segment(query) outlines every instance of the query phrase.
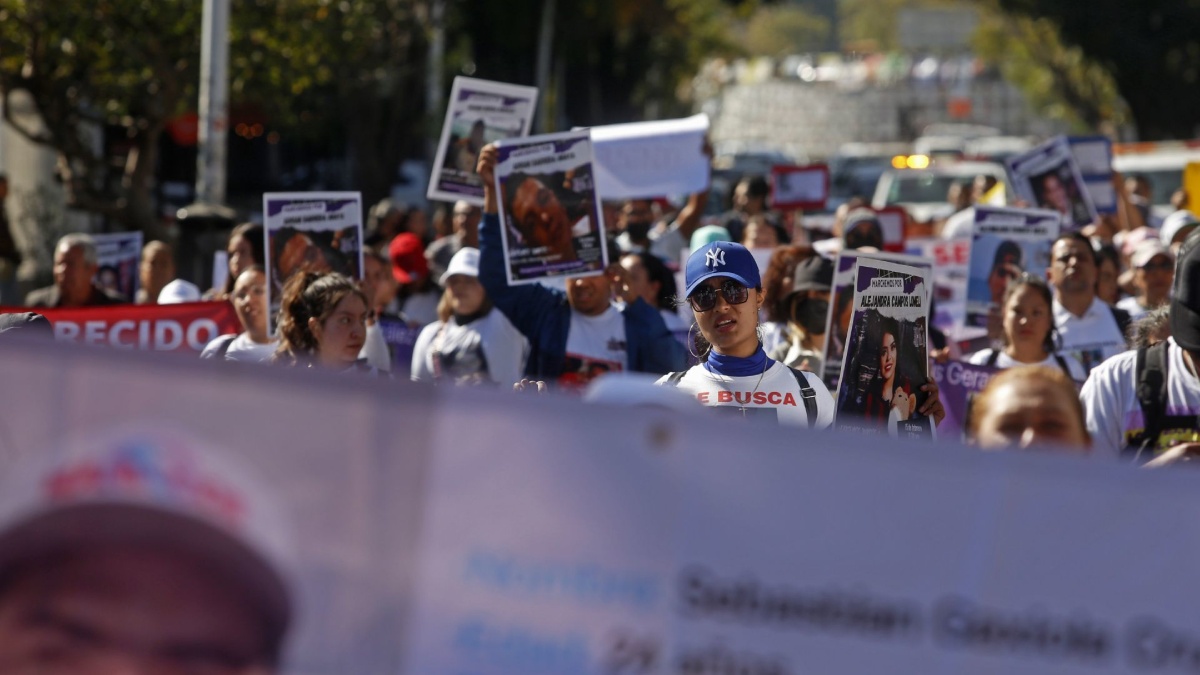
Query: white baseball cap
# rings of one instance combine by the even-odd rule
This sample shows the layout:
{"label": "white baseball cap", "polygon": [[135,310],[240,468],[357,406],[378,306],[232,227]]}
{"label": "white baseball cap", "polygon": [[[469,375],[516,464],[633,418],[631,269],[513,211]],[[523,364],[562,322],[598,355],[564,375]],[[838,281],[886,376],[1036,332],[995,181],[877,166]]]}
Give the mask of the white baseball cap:
{"label": "white baseball cap", "polygon": [[202,294],[198,286],[185,280],[179,279],[175,279],[165,285],[161,291],[157,299],[157,304],[175,304],[191,302],[195,302],[201,300]]}
{"label": "white baseball cap", "polygon": [[1131,256],[1131,268],[1141,268],[1145,266],[1158,256],[1165,256],[1173,264],[1175,261],[1175,257],[1170,248],[1157,239],[1147,239],[1138,244]]}
{"label": "white baseball cap", "polygon": [[283,515],[264,489],[246,471],[208,447],[177,433],[141,427],[58,449],[10,472],[0,480],[0,576],[15,566],[89,545],[120,544],[162,545],[207,565],[258,610],[276,648],[282,641],[293,614],[287,561],[292,560],[290,538]]}
{"label": "white baseball cap", "polygon": [[1160,228],[1160,239],[1164,245],[1170,246],[1183,229],[1192,226],[1200,224],[1200,220],[1188,210],[1178,210],[1165,217]]}
{"label": "white baseball cap", "polygon": [[439,284],[445,286],[450,277],[456,275],[463,275],[477,278],[479,274],[479,249],[470,247],[462,247],[451,259],[446,270],[440,278]]}

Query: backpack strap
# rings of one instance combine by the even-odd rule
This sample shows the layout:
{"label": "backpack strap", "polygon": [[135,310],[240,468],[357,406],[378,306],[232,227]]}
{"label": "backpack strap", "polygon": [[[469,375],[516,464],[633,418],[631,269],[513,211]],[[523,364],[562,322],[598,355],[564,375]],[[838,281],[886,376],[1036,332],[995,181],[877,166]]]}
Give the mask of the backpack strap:
{"label": "backpack strap", "polygon": [[1069,378],[1074,379],[1067,362],[1065,358],[1061,354],[1056,352],[1053,355],[1060,368]]}
{"label": "backpack strap", "polygon": [[1129,330],[1132,320],[1131,315],[1126,311],[1112,305],[1108,305],[1111,311],[1113,318],[1117,325],[1124,340],[1128,340]]}
{"label": "backpack strap", "polygon": [[801,396],[805,407],[809,429],[814,428],[815,423],[817,416],[817,404],[815,390],[809,383],[806,376],[803,371],[789,367],[800,388]]}
{"label": "backpack strap", "polygon": [[682,378],[686,375],[687,371],[679,371],[677,372],[671,372],[667,374],[666,384],[670,386],[677,387]]}
{"label": "backpack strap", "polygon": [[999,351],[993,348],[989,350],[990,352],[985,363],[986,366],[991,367],[995,367],[998,361]]}
{"label": "backpack strap", "polygon": [[1136,394],[1143,413],[1144,423],[1143,432],[1130,440],[1130,447],[1136,449],[1138,457],[1147,449],[1152,450],[1157,443],[1166,415],[1168,391],[1167,385],[1168,377],[1167,340],[1148,348],[1144,347],[1137,350],[1135,370],[1136,374]]}

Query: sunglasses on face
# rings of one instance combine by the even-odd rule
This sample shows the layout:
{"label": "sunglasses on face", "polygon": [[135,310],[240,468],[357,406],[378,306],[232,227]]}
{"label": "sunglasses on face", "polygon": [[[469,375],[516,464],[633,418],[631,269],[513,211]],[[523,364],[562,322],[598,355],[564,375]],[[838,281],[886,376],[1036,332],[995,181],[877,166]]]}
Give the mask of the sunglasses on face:
{"label": "sunglasses on face", "polygon": [[747,302],[749,288],[733,280],[727,280],[719,287],[703,286],[694,291],[688,299],[693,310],[697,312],[707,312],[716,306],[718,291],[727,303],[733,306]]}

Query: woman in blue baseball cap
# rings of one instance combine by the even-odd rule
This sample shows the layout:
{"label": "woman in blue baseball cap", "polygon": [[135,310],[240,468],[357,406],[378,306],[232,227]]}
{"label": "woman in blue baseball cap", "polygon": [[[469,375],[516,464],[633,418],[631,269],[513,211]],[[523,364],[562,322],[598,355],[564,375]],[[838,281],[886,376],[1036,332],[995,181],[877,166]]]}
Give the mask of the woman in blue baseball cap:
{"label": "woman in blue baseball cap", "polygon": [[754,258],[745,247],[732,242],[716,241],[694,251],[687,262],[685,276],[685,296],[695,314],[699,335],[696,340],[702,363],[686,371],[666,375],[657,383],[674,386],[694,396],[700,403],[718,408],[720,412],[767,422],[817,428],[830,427],[834,418],[834,399],[817,375],[792,369],[769,358],[763,350],[758,330],[758,314],[764,298],[761,278]]}

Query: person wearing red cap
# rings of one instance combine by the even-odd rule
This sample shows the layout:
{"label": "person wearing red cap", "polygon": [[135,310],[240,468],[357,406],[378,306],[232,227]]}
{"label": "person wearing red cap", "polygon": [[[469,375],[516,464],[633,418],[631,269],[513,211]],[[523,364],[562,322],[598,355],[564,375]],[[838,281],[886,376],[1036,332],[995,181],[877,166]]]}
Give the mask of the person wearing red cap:
{"label": "person wearing red cap", "polygon": [[389,256],[392,266],[392,274],[399,286],[396,298],[399,302],[401,314],[404,320],[415,327],[422,327],[438,320],[437,306],[440,299],[440,291],[432,281],[423,243],[417,235],[405,231],[393,238],[389,245]]}

